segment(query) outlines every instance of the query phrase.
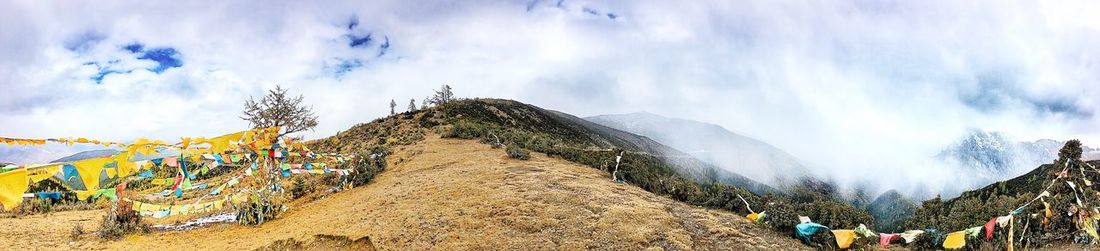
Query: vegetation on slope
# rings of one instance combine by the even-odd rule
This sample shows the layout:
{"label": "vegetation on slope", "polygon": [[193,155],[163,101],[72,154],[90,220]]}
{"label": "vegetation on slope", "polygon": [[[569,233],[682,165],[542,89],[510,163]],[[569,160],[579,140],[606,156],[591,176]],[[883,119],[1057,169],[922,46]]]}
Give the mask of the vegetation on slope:
{"label": "vegetation on slope", "polygon": [[746,214],[748,209],[738,196],[744,197],[756,211],[768,211],[767,224],[784,232],[790,232],[798,222],[797,215],[809,216],[819,223],[836,228],[853,228],[859,224],[873,224],[872,217],[865,212],[851,207],[807,186],[793,191],[789,194],[768,194],[760,196],[738,187],[721,184],[715,175],[702,175],[705,179],[697,180],[678,173],[670,163],[654,153],[666,147],[640,136],[597,125],[569,115],[539,108],[510,100],[482,99],[452,101],[430,108],[400,114],[353,127],[330,138],[311,142],[311,149],[327,152],[332,151],[348,153],[361,149],[407,145],[423,139],[426,132],[433,130],[446,137],[480,140],[485,143],[501,142],[506,145],[517,147],[582,164],[610,173],[614,167],[616,155],[624,151],[623,160],[619,167],[619,179],[652,192],[694,205],[723,209]]}
{"label": "vegetation on slope", "polygon": [[[1051,164],[1044,164],[1028,173],[1012,179],[995,183],[979,189],[965,192],[958,197],[948,200],[937,198],[923,202],[921,206],[905,224],[907,229],[922,229],[929,228],[949,231],[953,231],[984,224],[993,217],[1006,215],[1011,211],[1033,199],[1049,187],[1050,196],[1030,204],[1016,217],[1015,236],[1023,241],[1016,241],[1014,245],[1042,246],[1054,242],[1070,242],[1083,235],[1073,221],[1074,217],[1066,216],[1068,212],[1091,214],[1085,210],[1077,210],[1075,192],[1064,181],[1072,181],[1084,192],[1079,196],[1089,209],[1100,199],[1100,184],[1085,185],[1083,180],[1095,181],[1100,180],[1100,174],[1091,167],[1100,167],[1100,161],[1081,162],[1081,150],[1079,141],[1071,140],[1063,148],[1059,154],[1059,158]],[[1003,249],[1007,244],[1003,231],[995,231],[995,241],[971,243],[970,246],[991,245],[996,249]],[[1053,214],[1048,224],[1044,224],[1045,218],[1044,214],[1045,206],[1043,202],[1048,203]],[[1052,182],[1064,169],[1068,170],[1065,177],[1052,184]]]}

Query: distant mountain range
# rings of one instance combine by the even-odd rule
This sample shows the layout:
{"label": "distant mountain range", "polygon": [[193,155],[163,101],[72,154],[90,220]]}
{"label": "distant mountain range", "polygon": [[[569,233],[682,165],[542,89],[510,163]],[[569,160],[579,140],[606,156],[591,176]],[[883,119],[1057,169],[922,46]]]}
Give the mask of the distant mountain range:
{"label": "distant mountain range", "polygon": [[51,162],[51,163],[62,162],[69,162],[82,160],[101,157],[108,156],[115,154],[119,152],[119,150],[111,149],[101,149],[97,150],[92,150],[75,153],[75,154],[60,158]]}
{"label": "distant mountain range", "polygon": [[82,152],[109,149],[101,146],[85,144],[79,144],[71,146],[63,144],[49,143],[44,145],[28,146],[14,146],[0,145],[0,162],[7,162],[19,165],[38,164],[53,162],[60,158],[62,158]]}
{"label": "distant mountain range", "polygon": [[682,151],[700,160],[782,190],[803,183],[808,179],[814,180],[807,169],[793,156],[773,146],[759,140],[734,133],[718,125],[683,119],[665,117],[651,113],[641,112],[637,113],[591,116],[584,119],[604,126],[648,137],[656,141]]}
{"label": "distant mountain range", "polygon": [[[1042,139],[1034,141],[1020,141],[1004,133],[998,132],[990,132],[974,129],[934,157],[939,160],[951,165],[959,166],[967,171],[992,181],[1016,176],[1033,169],[1037,166],[1050,163],[1057,158],[1058,151],[1066,142],[1047,139]],[[1095,156],[1100,153],[1100,149],[1086,147],[1084,149],[1087,161],[1089,156]]]}

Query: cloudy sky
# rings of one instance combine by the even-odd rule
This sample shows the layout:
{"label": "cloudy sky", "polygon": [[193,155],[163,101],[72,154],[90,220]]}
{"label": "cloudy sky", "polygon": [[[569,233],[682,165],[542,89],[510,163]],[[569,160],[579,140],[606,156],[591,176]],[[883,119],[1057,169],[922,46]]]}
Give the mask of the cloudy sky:
{"label": "cloudy sky", "polygon": [[1025,2],[987,1],[718,1],[688,5],[675,1],[460,1],[429,4],[405,1],[357,1],[293,2],[281,5],[263,1],[174,2],[170,1],[50,2],[14,0],[0,4],[0,137],[85,137],[124,141],[144,137],[173,141],[182,136],[212,136],[248,127],[238,116],[244,99],[279,84],[305,96],[320,118],[320,126],[305,137],[322,137],[387,114],[390,99],[396,99],[402,109],[411,97],[419,101],[444,82],[451,85],[458,96],[509,98],[581,116],[642,111],[715,123],[739,133],[766,141],[843,180],[848,173],[943,176],[918,164],[972,128],[1005,132],[1023,140],[1079,138],[1091,146],[1100,143],[1100,26],[1100,4],[1094,1]]}

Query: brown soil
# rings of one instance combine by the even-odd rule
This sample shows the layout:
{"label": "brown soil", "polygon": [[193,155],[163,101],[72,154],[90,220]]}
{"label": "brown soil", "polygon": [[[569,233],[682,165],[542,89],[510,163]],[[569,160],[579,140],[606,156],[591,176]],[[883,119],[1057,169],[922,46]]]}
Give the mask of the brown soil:
{"label": "brown soil", "polygon": [[293,204],[292,209],[278,219],[257,227],[223,224],[182,232],[160,232],[129,236],[117,241],[103,241],[88,233],[71,242],[70,235],[75,224],[80,223],[87,233],[97,229],[103,210],[74,211],[0,219],[4,233],[0,237],[5,249],[76,249],[149,250],[250,250],[255,249],[288,250],[305,249],[336,250],[426,250],[510,249],[523,250],[569,250],[590,249],[613,250],[797,250],[809,248],[789,237],[753,224],[746,218],[726,211],[698,208],[656,195],[630,185],[612,182],[604,172],[534,152],[528,161],[509,159],[503,151],[468,140],[441,139],[431,134],[423,142],[394,151],[389,168],[368,185],[309,202],[302,200]]}

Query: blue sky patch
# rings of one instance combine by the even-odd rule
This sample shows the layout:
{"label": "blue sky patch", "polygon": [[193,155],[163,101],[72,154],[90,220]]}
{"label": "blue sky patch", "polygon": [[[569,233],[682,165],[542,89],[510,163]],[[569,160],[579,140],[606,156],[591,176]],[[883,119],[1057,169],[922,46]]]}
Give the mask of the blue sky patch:
{"label": "blue sky patch", "polygon": [[140,43],[136,42],[123,46],[123,49],[132,53],[138,53],[143,51],[144,49],[144,45]]}
{"label": "blue sky patch", "polygon": [[346,25],[347,30],[352,30],[359,25],[359,20],[357,15],[352,15],[347,26]]}
{"label": "blue sky patch", "polygon": [[163,48],[153,48],[143,52],[143,54],[137,58],[139,59],[156,61],[159,64],[149,70],[159,74],[170,68],[182,67],[183,63],[178,52],[174,48],[168,47]]}
{"label": "blue sky patch", "polygon": [[347,37],[349,40],[349,46],[353,48],[370,46],[369,45],[372,40],[372,34],[368,33],[366,36],[360,37],[356,36],[352,34],[348,34]]}
{"label": "blue sky patch", "polygon": [[585,7],[581,10],[586,13],[591,15],[600,16],[601,14],[596,10],[591,8]]}
{"label": "blue sky patch", "polygon": [[386,54],[387,53],[390,46],[390,42],[388,38],[388,36],[384,36],[384,40],[382,44],[379,47],[379,52],[377,56],[375,57],[380,57]]}
{"label": "blue sky patch", "polygon": [[363,62],[361,60],[352,58],[336,58],[332,58],[338,62],[336,64],[330,64],[326,63],[325,70],[331,74],[334,78],[339,79],[343,77],[343,76],[357,68],[364,66]]}
{"label": "blue sky patch", "polygon": [[82,65],[89,65],[97,67],[97,73],[89,78],[97,84],[102,84],[103,79],[108,75],[113,74],[124,74],[131,73],[133,70],[122,70],[112,69],[110,66],[118,63],[118,60],[113,60],[106,63],[106,65],[102,65],[98,63],[91,62],[87,62]]}

